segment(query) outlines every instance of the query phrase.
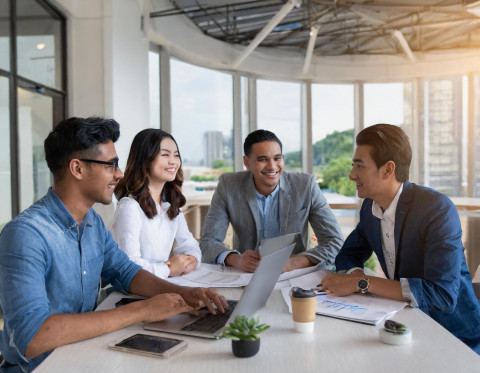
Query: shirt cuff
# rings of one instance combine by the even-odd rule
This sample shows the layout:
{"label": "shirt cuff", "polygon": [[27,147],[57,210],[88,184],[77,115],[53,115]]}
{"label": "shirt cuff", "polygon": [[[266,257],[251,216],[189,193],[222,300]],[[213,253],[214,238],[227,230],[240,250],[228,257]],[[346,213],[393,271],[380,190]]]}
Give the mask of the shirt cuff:
{"label": "shirt cuff", "polygon": [[339,273],[346,274],[350,274],[356,270],[361,270],[363,273],[363,268],[359,267],[354,267],[347,270],[343,270],[336,272]]}
{"label": "shirt cuff", "polygon": [[416,308],[418,307],[418,304],[412,292],[411,291],[409,284],[408,279],[404,278],[400,278],[400,282],[402,289],[402,296],[406,299],[410,301],[410,306]]}
{"label": "shirt cuff", "polygon": [[234,250],[228,250],[230,251],[225,251],[218,255],[216,259],[216,264],[220,264],[225,265],[225,260],[228,255],[232,253],[240,254],[238,251]]}

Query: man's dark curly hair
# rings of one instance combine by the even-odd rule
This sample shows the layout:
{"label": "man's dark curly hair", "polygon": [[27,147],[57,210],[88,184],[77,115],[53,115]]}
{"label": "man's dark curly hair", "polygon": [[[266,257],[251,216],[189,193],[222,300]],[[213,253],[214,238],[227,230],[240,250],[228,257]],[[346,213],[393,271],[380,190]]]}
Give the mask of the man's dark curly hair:
{"label": "man's dark curly hair", "polygon": [[59,122],[44,141],[45,157],[48,166],[55,178],[61,179],[68,164],[72,158],[91,156],[97,154],[97,146],[108,142],[109,141],[116,142],[120,136],[119,124],[115,120],[98,117],[81,118],[73,117]]}

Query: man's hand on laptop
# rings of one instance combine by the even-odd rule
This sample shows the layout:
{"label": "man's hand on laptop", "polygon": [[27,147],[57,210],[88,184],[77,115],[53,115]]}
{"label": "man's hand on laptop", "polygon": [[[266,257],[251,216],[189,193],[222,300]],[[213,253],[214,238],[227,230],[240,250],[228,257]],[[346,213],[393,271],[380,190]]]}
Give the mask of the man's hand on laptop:
{"label": "man's hand on laptop", "polygon": [[193,312],[196,308],[188,304],[181,295],[173,293],[166,293],[162,294],[159,294],[143,301],[136,302],[128,305],[122,306],[124,310],[128,308],[133,308],[137,307],[145,313],[142,321],[147,322],[151,322],[163,320],[175,315],[186,312]]}
{"label": "man's hand on laptop", "polygon": [[225,259],[225,264],[232,266],[246,272],[254,272],[258,266],[260,262],[260,257],[258,252],[252,250],[248,250],[241,254],[233,253],[228,255]]}
{"label": "man's hand on laptop", "polygon": [[217,310],[223,313],[229,308],[225,298],[212,289],[208,288],[198,288],[182,287],[179,293],[187,303],[191,306],[196,310],[204,306],[204,305],[208,308],[211,313],[216,314],[216,310],[213,304],[216,306]]}

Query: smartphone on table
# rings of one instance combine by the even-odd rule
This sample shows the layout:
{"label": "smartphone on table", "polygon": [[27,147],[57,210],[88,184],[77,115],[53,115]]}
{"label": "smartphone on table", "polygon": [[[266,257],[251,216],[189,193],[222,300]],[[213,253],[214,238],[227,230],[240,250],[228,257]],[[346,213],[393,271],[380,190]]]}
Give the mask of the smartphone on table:
{"label": "smartphone on table", "polygon": [[109,344],[110,349],[150,356],[164,358],[168,358],[186,349],[188,345],[185,340],[170,338],[147,334],[141,334],[139,333],[121,340],[118,340]]}

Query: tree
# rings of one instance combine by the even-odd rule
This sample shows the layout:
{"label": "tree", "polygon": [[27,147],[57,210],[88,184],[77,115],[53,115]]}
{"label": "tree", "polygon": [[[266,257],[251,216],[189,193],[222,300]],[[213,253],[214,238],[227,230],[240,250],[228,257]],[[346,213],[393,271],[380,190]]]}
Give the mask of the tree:
{"label": "tree", "polygon": [[351,168],[351,158],[349,157],[343,156],[336,159],[333,159],[327,164],[326,169],[323,174],[323,184],[326,185],[328,189],[332,190],[337,193],[347,196],[355,196],[355,183],[348,178]]}

